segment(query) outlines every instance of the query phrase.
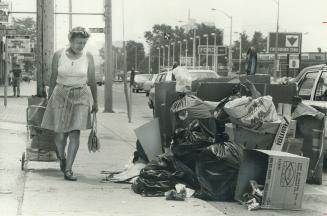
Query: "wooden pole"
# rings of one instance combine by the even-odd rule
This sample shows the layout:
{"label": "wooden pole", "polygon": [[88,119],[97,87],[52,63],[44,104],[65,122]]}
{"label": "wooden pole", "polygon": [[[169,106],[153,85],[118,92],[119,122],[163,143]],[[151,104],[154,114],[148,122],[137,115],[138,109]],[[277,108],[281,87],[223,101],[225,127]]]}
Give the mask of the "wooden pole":
{"label": "wooden pole", "polygon": [[69,30],[73,29],[72,28],[72,13],[71,15],[72,11],[72,0],[69,0],[69,14],[70,12],[69,17]]}
{"label": "wooden pole", "polygon": [[124,0],[122,0],[122,18],[123,36],[123,48],[124,62],[123,66],[124,74],[123,80],[124,78],[124,89],[126,104],[127,108],[128,122],[131,123],[131,111],[130,107],[131,103],[130,103],[128,90],[127,81],[127,53],[126,49],[125,34],[125,28],[124,5]]}
{"label": "wooden pole", "polygon": [[113,112],[113,95],[112,91],[113,87],[113,60],[112,55],[113,57],[112,44],[112,1],[110,0],[105,0],[104,4],[105,12],[104,16],[105,20],[105,50],[104,48],[105,54],[105,62],[104,66],[105,72],[105,92],[104,96],[105,101],[104,112]]}
{"label": "wooden pole", "polygon": [[54,48],[54,0],[37,0],[37,49],[36,55],[37,59],[37,96],[41,97],[45,97],[46,95],[45,89],[45,85],[48,85],[50,75],[51,71],[51,65]]}

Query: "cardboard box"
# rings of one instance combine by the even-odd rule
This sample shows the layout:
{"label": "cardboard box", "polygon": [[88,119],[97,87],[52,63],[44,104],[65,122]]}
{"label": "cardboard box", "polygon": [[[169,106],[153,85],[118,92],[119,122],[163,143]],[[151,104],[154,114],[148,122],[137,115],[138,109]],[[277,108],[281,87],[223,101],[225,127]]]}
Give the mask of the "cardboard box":
{"label": "cardboard box", "polygon": [[265,150],[244,150],[244,157],[240,167],[235,194],[235,200],[239,201],[244,193],[250,193],[252,190],[249,181],[254,179],[259,184],[264,186],[263,198],[261,205],[262,208],[273,209],[301,209],[304,186],[306,181],[309,163],[309,158],[307,158],[285,152]]}
{"label": "cardboard box", "polygon": [[263,149],[270,150],[280,123],[281,122],[273,122],[271,123],[264,123],[260,130],[253,130],[240,126],[234,124],[228,123],[225,126],[225,131],[229,136],[231,141],[243,146],[247,149]]}

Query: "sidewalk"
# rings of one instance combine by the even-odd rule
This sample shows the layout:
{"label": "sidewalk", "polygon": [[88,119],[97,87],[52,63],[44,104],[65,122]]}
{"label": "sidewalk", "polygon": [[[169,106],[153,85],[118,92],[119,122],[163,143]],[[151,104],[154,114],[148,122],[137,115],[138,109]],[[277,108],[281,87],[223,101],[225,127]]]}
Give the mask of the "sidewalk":
{"label": "sidewalk", "polygon": [[[65,181],[62,174],[59,170],[59,164],[55,162],[50,163],[38,162],[29,162],[27,165],[28,170],[16,177],[21,181],[25,181],[20,185],[25,185],[21,198],[22,202],[17,202],[18,215],[27,216],[50,216],[54,215],[73,216],[112,215],[117,216],[122,215],[145,216],[168,215],[172,216],[181,215],[202,215],[200,216],[213,215],[218,216],[223,214],[206,202],[193,198],[187,201],[183,202],[166,201],[164,197],[146,198],[134,193],[129,184],[103,183],[99,182],[106,176],[99,173],[103,170],[110,171],[123,169],[125,165],[130,161],[134,151],[136,138],[134,134],[133,129],[149,120],[146,119],[135,119],[134,123],[128,124],[126,113],[98,113],[98,134],[101,141],[101,152],[91,154],[87,150],[87,142],[89,131],[83,131],[81,135],[80,148],[74,166],[74,172],[78,178],[78,182],[73,182]],[[16,124],[5,122],[1,120],[0,127],[0,132],[2,140],[11,140],[10,146],[22,146],[22,139],[15,139],[16,136],[15,131],[17,127],[23,133],[23,124]],[[18,160],[21,153],[19,149],[16,153],[10,153],[19,169],[19,164]],[[9,205],[3,206],[4,203],[0,203],[0,208],[5,213],[8,207],[13,213],[12,199]],[[18,110],[10,109],[6,109],[7,114],[14,116]],[[20,194],[17,190],[12,196],[17,196]],[[16,99],[18,103],[22,99]]]}

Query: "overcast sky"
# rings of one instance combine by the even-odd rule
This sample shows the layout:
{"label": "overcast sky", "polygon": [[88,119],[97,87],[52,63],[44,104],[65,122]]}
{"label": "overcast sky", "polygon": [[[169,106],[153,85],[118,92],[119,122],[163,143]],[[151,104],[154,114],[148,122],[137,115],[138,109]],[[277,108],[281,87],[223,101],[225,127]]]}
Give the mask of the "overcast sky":
{"label": "overcast sky", "polygon": [[[246,31],[251,37],[254,31],[262,31],[266,36],[268,32],[276,31],[277,5],[275,0],[125,0],[125,39],[130,40],[144,41],[143,35],[145,31],[150,30],[154,24],[159,24],[180,25],[180,21],[187,22],[188,8],[191,10],[191,17],[195,19],[199,22],[214,22],[218,28],[224,28],[224,43],[229,44],[229,30],[230,32],[229,20],[225,15],[217,11],[214,12],[209,9],[214,8],[222,10],[233,16],[233,32],[240,31]],[[323,21],[327,21],[327,0],[280,0],[280,31],[297,32],[308,33],[303,36],[303,51],[317,51],[317,47],[321,47],[323,51],[327,51],[327,24],[322,24]],[[113,4],[113,41],[122,41],[122,4],[123,0],[112,0]],[[103,0],[73,0],[73,12],[103,12]],[[57,48],[67,45],[68,16],[62,15],[56,16],[56,34]],[[104,24],[102,16],[73,16],[73,26],[81,25],[87,27],[103,27]],[[36,11],[36,0],[12,0],[13,4],[13,11]],[[93,35],[90,41],[90,46],[101,46],[104,40],[104,35]],[[68,0],[55,0],[56,4],[56,10],[62,12],[68,10]],[[233,40],[237,40],[238,36],[233,33]]]}

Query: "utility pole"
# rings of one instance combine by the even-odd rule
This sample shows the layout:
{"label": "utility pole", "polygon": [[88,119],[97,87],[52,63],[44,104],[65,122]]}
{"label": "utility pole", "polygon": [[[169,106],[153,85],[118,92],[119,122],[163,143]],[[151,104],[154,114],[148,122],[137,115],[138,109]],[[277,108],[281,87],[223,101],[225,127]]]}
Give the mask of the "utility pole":
{"label": "utility pole", "polygon": [[72,13],[71,15],[72,11],[72,0],[69,0],[69,14],[70,12],[69,17],[69,30],[73,29],[72,28]]}
{"label": "utility pole", "polygon": [[149,57],[148,68],[148,72],[150,75],[151,71],[151,46],[149,46]]}
{"label": "utility pole", "polygon": [[45,97],[46,95],[45,89],[45,85],[47,85],[51,70],[51,65],[53,53],[54,45],[54,0],[37,0],[37,50],[36,54],[37,64],[37,96],[41,97]]}
{"label": "utility pole", "polygon": [[161,65],[160,58],[161,58],[160,51],[161,50],[160,46],[157,48],[159,52],[158,61],[158,74],[160,74],[160,65],[161,67],[160,63]]}
{"label": "utility pole", "polygon": [[275,81],[278,75],[277,73],[278,69],[278,63],[279,65],[278,58],[278,41],[279,25],[279,0],[277,0],[277,24],[276,28],[275,45],[275,64],[274,77]]}
{"label": "utility pole", "polygon": [[195,68],[196,62],[196,29],[194,29],[193,32],[193,68]]}
{"label": "utility pole", "polygon": [[104,6],[105,12],[104,10],[105,28],[105,50],[104,48],[105,54],[105,62],[104,66],[105,72],[105,91],[104,98],[105,96],[104,112],[113,112],[113,95],[112,91],[113,87],[113,60],[112,55],[113,57],[112,48],[112,1],[110,0],[105,0],[104,2]]}

